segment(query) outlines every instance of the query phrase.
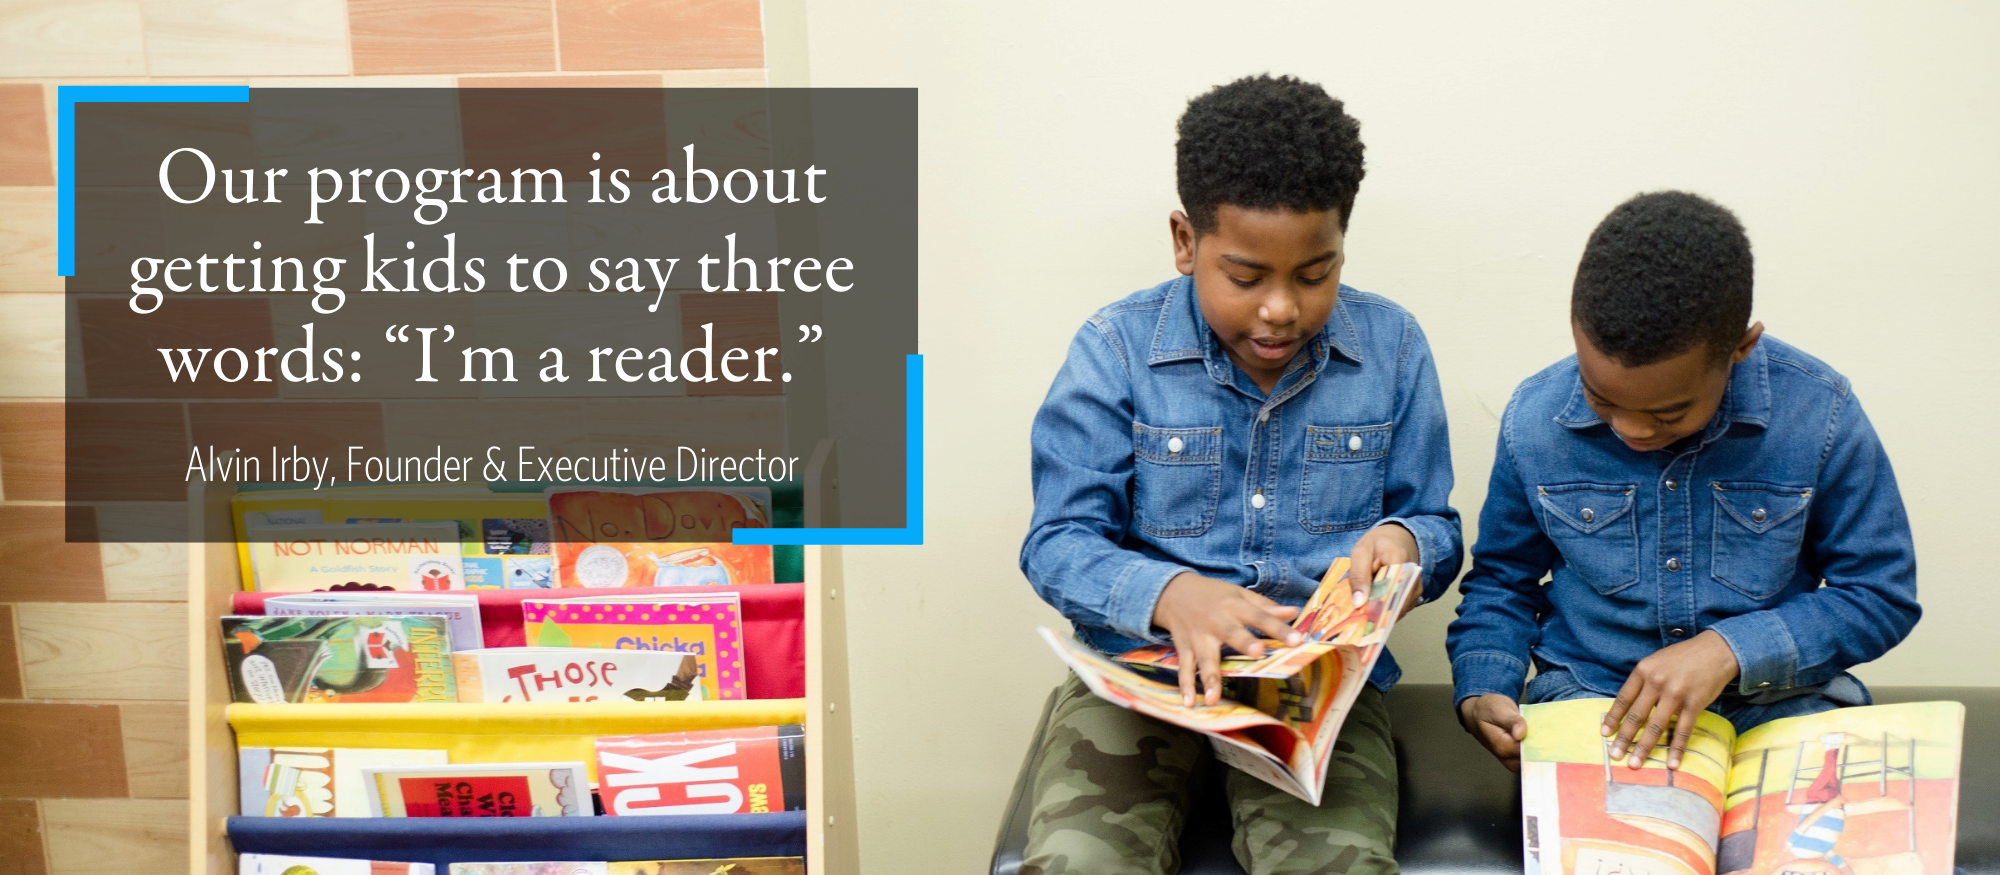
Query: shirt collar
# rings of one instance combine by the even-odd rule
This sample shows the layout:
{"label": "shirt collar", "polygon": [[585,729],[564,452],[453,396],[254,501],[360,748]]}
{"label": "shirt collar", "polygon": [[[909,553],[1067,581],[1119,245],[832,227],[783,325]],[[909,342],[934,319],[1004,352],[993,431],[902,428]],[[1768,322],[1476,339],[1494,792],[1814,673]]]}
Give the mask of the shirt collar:
{"label": "shirt collar", "polygon": [[[1703,433],[1711,438],[1730,423],[1745,423],[1767,428],[1771,404],[1767,355],[1760,341],[1743,361],[1733,366],[1722,404],[1715,418]],[[1578,430],[1602,424],[1602,420],[1588,405],[1581,379],[1578,374],[1568,403],[1555,418],[1556,423]],[[1573,355],[1571,361],[1573,371],[1575,366]]]}
{"label": "shirt collar", "polygon": [[[1182,276],[1172,282],[1161,310],[1148,359],[1149,366],[1196,359],[1208,361],[1212,373],[1226,373],[1227,358],[1217,339],[1206,323],[1195,298],[1192,277]],[[1334,311],[1304,352],[1312,356],[1311,364],[1316,372],[1324,366],[1330,351],[1358,364],[1362,362],[1358,333],[1345,298],[1349,288],[1342,286]]]}

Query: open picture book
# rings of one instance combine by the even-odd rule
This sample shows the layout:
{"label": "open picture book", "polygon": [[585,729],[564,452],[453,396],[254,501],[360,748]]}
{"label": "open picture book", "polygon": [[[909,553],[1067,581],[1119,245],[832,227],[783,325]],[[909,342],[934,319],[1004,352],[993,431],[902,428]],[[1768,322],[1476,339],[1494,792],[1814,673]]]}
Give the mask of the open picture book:
{"label": "open picture book", "polygon": [[1772,721],[1738,736],[1727,719],[1703,711],[1677,771],[1665,769],[1663,744],[1637,769],[1610,757],[1610,741],[1599,730],[1612,699],[1584,699],[1525,706],[1528,729],[1522,752],[1523,823],[1527,875],[1730,875],[1952,875],[1964,706],[1953,701],[1848,708]]}
{"label": "open picture book", "polygon": [[1261,658],[1225,654],[1222,666],[1227,697],[1216,705],[1185,706],[1175,675],[1179,663],[1172,648],[1155,644],[1110,659],[1072,638],[1042,627],[1042,636],[1093,693],[1117,705],[1209,736],[1218,759],[1317,806],[1337,735],[1404,607],[1420,590],[1420,570],[1414,563],[1384,568],[1374,579],[1366,599],[1358,604],[1350,584],[1344,581],[1349,560],[1337,559],[1293,624],[1306,641],[1290,648],[1269,641]]}

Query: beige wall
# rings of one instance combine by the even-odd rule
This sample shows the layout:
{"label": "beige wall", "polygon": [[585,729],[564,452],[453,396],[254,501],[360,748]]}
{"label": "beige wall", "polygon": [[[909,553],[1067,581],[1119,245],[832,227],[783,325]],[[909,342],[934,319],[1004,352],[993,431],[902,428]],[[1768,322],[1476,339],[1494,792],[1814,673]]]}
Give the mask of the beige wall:
{"label": "beige wall", "polygon": [[[1027,427],[1075,328],[1096,306],[1169,276],[1172,124],[1188,96],[1252,71],[1291,72],[1323,83],[1362,120],[1370,164],[1349,237],[1348,283],[1393,297],[1418,314],[1436,351],[1453,431],[1457,505],[1471,517],[1482,501],[1498,415],[1516,381],[1567,352],[1566,290],[1587,231],[1615,203],[1639,190],[1683,186],[1721,199],[1746,221],[1759,257],[1757,319],[1850,375],[1892,455],[1916,529],[1928,615],[1905,646],[1860,673],[1872,683],[1992,684],[2000,639],[1990,628],[1987,500],[1999,493],[2000,367],[1994,360],[2000,204],[2000,7],[1988,4],[1678,4],[1669,9],[1578,3],[1299,4],[1220,14],[1236,4],[952,3],[915,6],[860,0],[816,0],[808,7],[813,85],[918,85],[922,102],[922,344],[927,366],[927,545],[848,552],[866,871],[971,872],[982,866],[1041,699],[1062,672],[1032,632],[1056,616],[1035,599],[1014,564],[1029,512]],[[1447,681],[1442,645],[1449,605],[1418,611],[1395,643],[1413,682]]]}

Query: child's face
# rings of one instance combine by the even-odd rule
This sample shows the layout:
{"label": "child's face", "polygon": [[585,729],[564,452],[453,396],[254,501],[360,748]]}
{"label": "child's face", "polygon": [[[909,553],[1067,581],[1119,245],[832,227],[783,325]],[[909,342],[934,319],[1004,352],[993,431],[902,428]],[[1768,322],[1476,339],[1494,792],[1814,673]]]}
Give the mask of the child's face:
{"label": "child's face", "polygon": [[1335,305],[1344,255],[1344,238],[1337,211],[1304,212],[1280,209],[1250,209],[1224,204],[1218,210],[1215,230],[1198,235],[1184,213],[1177,211],[1170,217],[1177,269],[1192,277],[1202,315],[1235,364],[1268,393],[1294,356],[1321,330]]}
{"label": "child's face", "polygon": [[1578,356],[1579,371],[1588,405],[1628,447],[1640,453],[1660,450],[1703,429],[1712,418],[1722,402],[1733,365],[1747,357],[1763,330],[1761,323],[1753,324],[1728,358],[1715,361],[1707,344],[1701,344],[1681,354],[1643,366],[1629,367],[1599,351],[1573,321],[1572,329]]}

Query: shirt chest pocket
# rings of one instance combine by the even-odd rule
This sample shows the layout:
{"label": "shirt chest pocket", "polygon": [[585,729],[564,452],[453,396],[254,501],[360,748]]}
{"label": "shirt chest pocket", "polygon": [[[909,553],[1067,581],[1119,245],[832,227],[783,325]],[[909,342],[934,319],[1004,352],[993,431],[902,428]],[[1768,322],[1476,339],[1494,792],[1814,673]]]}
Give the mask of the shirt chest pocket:
{"label": "shirt chest pocket", "polygon": [[1321,534],[1372,527],[1382,516],[1384,481],[1392,434],[1392,424],[1357,426],[1306,426],[1305,460],[1299,505],[1301,525],[1307,533]]}
{"label": "shirt chest pocket", "polygon": [[1222,431],[1220,427],[1158,428],[1134,422],[1133,517],[1140,530],[1157,537],[1185,537],[1203,534],[1212,527],[1219,501],[1222,454]]}
{"label": "shirt chest pocket", "polygon": [[1638,581],[1639,555],[1634,508],[1635,486],[1586,483],[1543,485],[1537,490],[1544,517],[1543,529],[1555,545],[1572,572],[1600,594],[1610,595],[1630,586]]}
{"label": "shirt chest pocket", "polygon": [[1811,490],[1805,487],[1741,481],[1713,483],[1716,504],[1713,537],[1712,575],[1719,581],[1751,598],[1766,599],[1779,593],[1795,577],[1806,527]]}

